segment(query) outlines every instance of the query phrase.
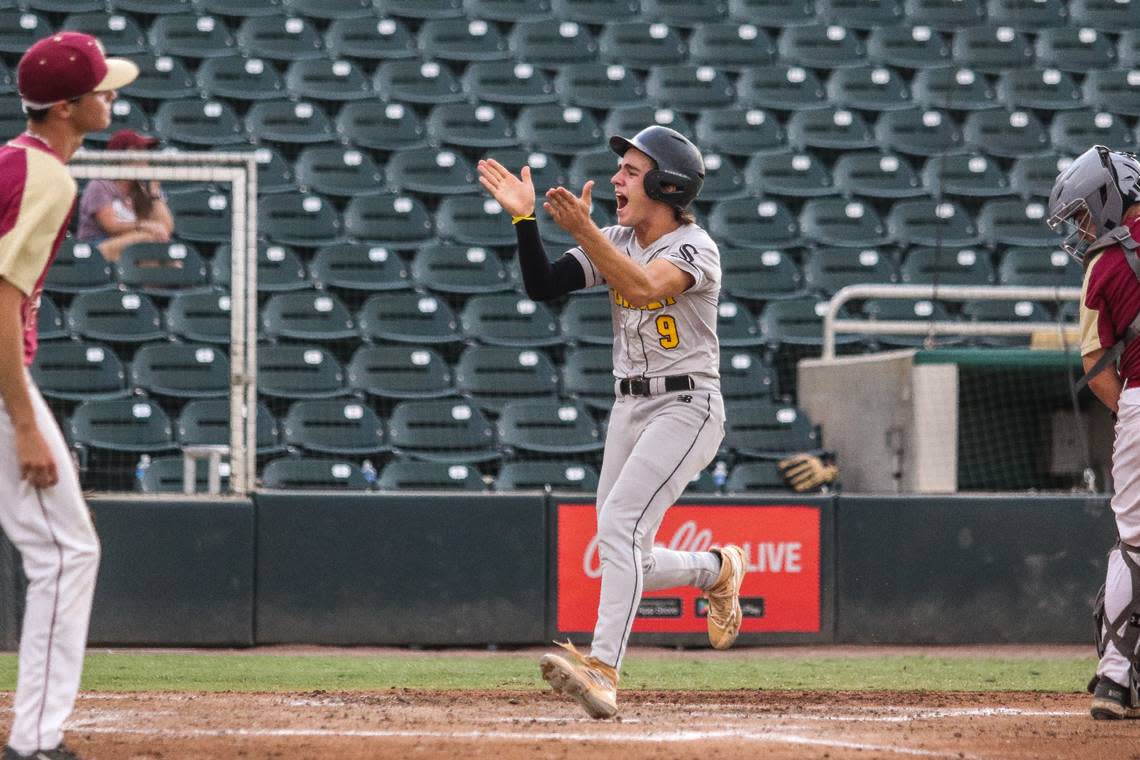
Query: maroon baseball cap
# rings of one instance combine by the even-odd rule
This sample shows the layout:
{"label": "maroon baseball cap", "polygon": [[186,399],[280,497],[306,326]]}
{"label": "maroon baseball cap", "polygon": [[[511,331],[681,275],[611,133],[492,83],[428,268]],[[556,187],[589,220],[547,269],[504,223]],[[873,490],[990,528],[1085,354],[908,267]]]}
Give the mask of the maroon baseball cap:
{"label": "maroon baseball cap", "polygon": [[136,131],[129,129],[122,129],[114,133],[110,138],[106,146],[106,150],[131,150],[150,149],[159,143],[158,138],[152,136],[144,135]]}
{"label": "maroon baseball cap", "polygon": [[40,40],[32,45],[19,61],[17,73],[18,90],[25,108],[41,109],[94,92],[114,90],[124,87],[134,81],[140,73],[137,65],[129,60],[118,58],[106,58],[103,47],[94,36],[77,32],[60,32]]}

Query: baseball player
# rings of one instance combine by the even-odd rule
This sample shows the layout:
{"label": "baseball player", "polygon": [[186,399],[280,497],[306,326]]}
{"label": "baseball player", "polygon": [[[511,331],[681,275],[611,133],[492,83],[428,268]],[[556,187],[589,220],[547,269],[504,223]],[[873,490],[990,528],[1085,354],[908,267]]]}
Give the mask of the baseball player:
{"label": "baseball player", "polygon": [[598,615],[590,656],[582,655],[567,641],[565,654],[547,654],[539,661],[543,677],[556,691],[576,699],[592,718],[609,718],[617,713],[616,688],[628,638],[643,592],[688,585],[703,589],[709,598],[708,631],[712,646],[725,649],[734,642],[741,624],[739,591],[746,568],[744,552],[734,545],[705,552],[677,552],[654,546],[654,537],[667,509],[714,456],[723,437],[724,407],[719,388],[719,346],[715,332],[721,273],[718,248],[687,209],[701,188],[705,171],[701,154],[688,139],[668,127],[649,126],[631,139],[613,136],[608,143],[620,159],[612,181],[617,201],[617,225],[599,229],[590,218],[592,181],[586,182],[580,197],[560,187],[547,191],[544,208],[579,244],[551,264],[546,257],[535,218],[535,192],[528,166],[516,177],[493,159],[479,162],[480,182],[512,217],[517,232],[520,263],[528,296],[545,301],[579,289],[606,283],[610,290],[614,339],[615,402],[610,416],[596,503],[602,579]]}
{"label": "baseball player", "polygon": [[107,128],[116,90],[134,81],[139,69],[127,60],[106,58],[98,40],[84,33],[62,32],[34,43],[18,64],[18,89],[28,119],[27,130],[0,148],[0,460],[0,527],[20,552],[28,580],[11,735],[1,759],[65,760],[78,757],[62,744],[62,726],[71,711],[78,690],[99,556],[99,545],[65,441],[51,413],[27,372],[36,351],[36,313],[44,278],[72,217],[77,187],[64,166],[88,133]]}
{"label": "baseball player", "polygon": [[1080,310],[1081,352],[1087,383],[1099,400],[1116,415],[1112,473],[1115,489],[1111,501],[1120,538],[1109,554],[1106,583],[1097,601],[1099,663],[1090,690],[1094,693],[1090,713],[1097,719],[1140,718],[1140,702],[1137,697],[1138,642],[1140,638],[1140,479],[1140,341],[1132,341],[1140,324],[1140,242],[1140,164],[1132,154],[1112,151],[1103,146],[1093,146],[1058,175],[1049,200],[1049,226],[1064,235],[1063,248],[1085,267]]}

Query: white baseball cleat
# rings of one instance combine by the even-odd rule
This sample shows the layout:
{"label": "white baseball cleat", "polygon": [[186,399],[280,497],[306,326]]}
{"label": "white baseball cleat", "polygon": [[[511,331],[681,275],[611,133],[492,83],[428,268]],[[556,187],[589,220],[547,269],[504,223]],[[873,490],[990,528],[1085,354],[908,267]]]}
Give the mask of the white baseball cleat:
{"label": "white baseball cleat", "polygon": [[706,592],[708,603],[707,623],[709,639],[712,647],[719,650],[731,647],[738,635],[742,621],[742,610],[740,605],[739,596],[747,565],[745,554],[742,548],[733,544],[711,550],[721,557],[721,571],[716,581]]}
{"label": "white baseball cleat", "polygon": [[616,689],[618,681],[618,671],[593,657],[581,655],[571,643],[554,642],[570,653],[570,660],[560,654],[545,654],[540,660],[540,667],[543,679],[550,684],[555,693],[564,694],[576,700],[590,717],[597,719],[610,718],[617,714]]}

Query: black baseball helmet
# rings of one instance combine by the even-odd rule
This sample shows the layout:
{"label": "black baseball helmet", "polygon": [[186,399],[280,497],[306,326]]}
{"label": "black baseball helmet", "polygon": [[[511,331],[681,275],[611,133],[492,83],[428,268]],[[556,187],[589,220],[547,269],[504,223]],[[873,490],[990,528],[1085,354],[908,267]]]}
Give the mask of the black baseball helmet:
{"label": "black baseball helmet", "polygon": [[[675,130],[662,126],[654,125],[641,130],[631,139],[615,135],[609,138],[609,144],[612,150],[620,156],[632,147],[649,156],[657,165],[644,176],[644,186],[647,194],[650,198],[664,202],[678,209],[685,209],[697,196],[702,186],[705,172],[703,160],[699,149],[687,138]],[[664,190],[666,185],[672,185],[677,189],[670,191]]]}

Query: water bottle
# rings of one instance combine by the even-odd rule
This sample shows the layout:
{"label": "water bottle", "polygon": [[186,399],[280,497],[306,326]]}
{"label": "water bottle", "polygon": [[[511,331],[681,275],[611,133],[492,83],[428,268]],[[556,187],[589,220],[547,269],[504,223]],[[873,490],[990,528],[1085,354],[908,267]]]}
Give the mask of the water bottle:
{"label": "water bottle", "polygon": [[151,458],[149,454],[142,454],[139,459],[136,465],[135,475],[136,485],[136,491],[145,491],[144,484],[145,475],[151,464]]}
{"label": "water bottle", "polygon": [[715,465],[712,474],[712,479],[715,486],[718,491],[723,491],[728,478],[728,468],[725,460],[718,460]]}
{"label": "water bottle", "polygon": [[370,459],[366,459],[362,462],[361,471],[367,485],[367,490],[372,490],[376,487],[376,483],[378,475],[377,471]]}

